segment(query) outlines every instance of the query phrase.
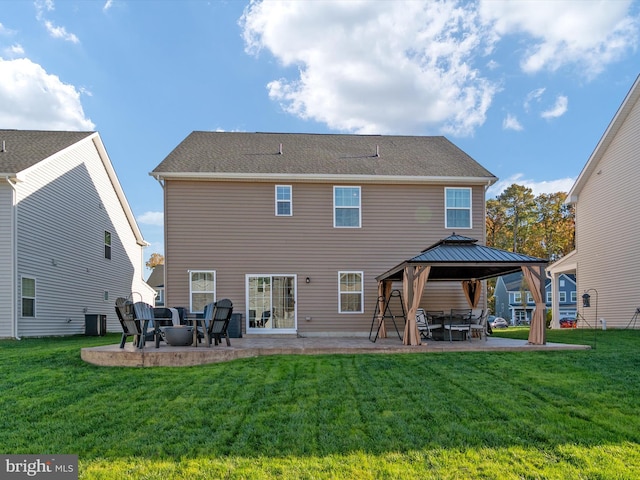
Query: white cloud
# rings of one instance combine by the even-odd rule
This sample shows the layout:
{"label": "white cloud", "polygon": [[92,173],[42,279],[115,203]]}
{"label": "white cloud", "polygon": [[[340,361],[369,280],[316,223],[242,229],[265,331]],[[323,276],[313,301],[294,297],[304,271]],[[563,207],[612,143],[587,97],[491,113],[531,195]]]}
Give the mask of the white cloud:
{"label": "white cloud", "polygon": [[113,5],[113,0],[107,0],[104,5],[103,7],[103,11],[108,11]]}
{"label": "white cloud", "polygon": [[489,39],[479,26],[473,6],[460,5],[456,2],[363,2],[359,1],[297,2],[268,1],[250,3],[241,19],[247,51],[256,55],[266,49],[285,66],[297,66],[300,75],[295,79],[275,79],[267,85],[270,98],[281,103],[285,111],[303,118],[321,122],[336,130],[363,133],[421,132],[425,129],[466,136],[483,123],[497,87],[472,67],[476,55],[487,48]]}
{"label": "white cloud", "polygon": [[522,131],[523,127],[515,116],[508,113],[506,117],[503,121],[503,129],[507,130]]}
{"label": "white cloud", "polygon": [[144,213],[137,217],[137,221],[141,224],[157,226],[163,226],[164,216],[163,212],[156,212],[150,211]]}
{"label": "white cloud", "polygon": [[493,27],[496,35],[500,37],[512,34],[524,33],[531,37],[533,41],[521,61],[521,67],[525,72],[534,73],[543,70],[554,71],[566,65],[579,65],[586,77],[598,75],[605,66],[619,59],[628,51],[636,48],[638,41],[638,19],[628,15],[632,0],[609,1],[605,0],[582,2],[571,0],[558,0],[541,2],[536,0],[513,1],[499,0],[483,0],[480,4],[480,16]]}
{"label": "white cloud", "polygon": [[564,115],[568,109],[568,97],[561,95],[557,97],[555,105],[552,108],[541,113],[542,118],[549,119],[553,118],[557,118]]}
{"label": "white cloud", "polygon": [[74,34],[66,31],[65,27],[56,26],[50,21],[46,20],[44,23],[45,27],[49,33],[53,38],[57,38],[74,43],[79,43],[78,37]]}
{"label": "white cloud", "polygon": [[62,130],[94,130],[95,126],[91,120],[85,117],[80,100],[80,94],[74,86],[63,83],[57,76],[48,74],[41,66],[27,59],[4,60],[0,58],[0,120],[0,128]]}
{"label": "white cloud", "polygon": [[506,179],[500,180],[490,187],[487,191],[486,198],[495,198],[510,186],[515,184],[530,188],[535,196],[542,194],[548,194],[562,192],[568,193],[575,182],[575,178],[567,178],[545,181],[535,181],[523,178],[523,175],[518,173]]}
{"label": "white cloud", "polygon": [[[254,0],[246,8],[240,22],[247,52],[255,55],[270,54],[291,72],[282,78],[273,78],[267,85],[268,95],[287,112],[300,118],[320,122],[335,130],[357,133],[382,133],[471,135],[484,123],[495,94],[503,87],[486,74],[497,75],[500,65],[492,55],[502,41],[520,56],[521,68],[527,72],[554,71],[565,66],[577,67],[585,78],[597,75],[607,65],[620,59],[638,46],[639,20],[630,15],[631,0],[577,2],[572,0],[534,1],[483,0],[475,2],[417,0],[372,2],[359,0],[299,2]],[[545,89],[538,89],[527,102],[539,101]]]}
{"label": "white cloud", "polygon": [[6,57],[13,58],[19,57],[23,56],[25,52],[22,46],[18,44],[15,44],[3,49],[3,53]]}
{"label": "white cloud", "polygon": [[55,10],[54,0],[36,0],[34,4],[36,11],[36,19],[41,22],[50,35],[54,38],[62,39],[74,43],[79,43],[79,39],[75,34],[68,32],[65,27],[56,25],[50,20],[45,17],[45,13],[52,12]]}
{"label": "white cloud", "polygon": [[541,99],[545,91],[545,88],[539,88],[528,93],[525,99],[524,104],[524,108],[527,112],[530,110],[532,102],[539,102]]}

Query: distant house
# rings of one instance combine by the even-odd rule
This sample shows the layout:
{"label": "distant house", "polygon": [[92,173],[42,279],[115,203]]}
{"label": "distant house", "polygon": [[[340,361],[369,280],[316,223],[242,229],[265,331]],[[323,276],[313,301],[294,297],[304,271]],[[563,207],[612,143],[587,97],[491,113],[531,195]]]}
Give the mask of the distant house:
{"label": "distant house", "polygon": [[156,293],[155,300],[155,306],[160,307],[164,306],[164,265],[156,265],[153,269],[148,279],[147,280],[147,284],[153,288]]}
{"label": "distant house", "polygon": [[[535,304],[534,300],[522,273],[518,272],[498,277],[495,290],[495,315],[507,319],[512,325],[528,324],[531,320]],[[575,276],[571,274],[561,274],[557,280],[559,288],[559,310],[560,318],[575,318],[577,311],[577,300]],[[548,278],[545,283],[546,301],[547,308],[551,308],[552,302],[552,281]]]}
{"label": "distant house", "polygon": [[85,331],[86,315],[106,315],[108,330],[119,331],[120,327],[114,312],[115,297],[137,294],[137,299],[153,300],[153,290],[142,279],[142,249],[146,246],[100,137],[97,132],[71,132],[0,130],[0,272],[0,338],[79,334]]}
{"label": "distant house", "polygon": [[[637,218],[640,205],[640,75],[636,80],[587,162],[567,196],[567,203],[573,204],[575,211],[576,247],[574,251],[548,267],[547,271],[555,278],[564,273],[576,274],[578,296],[582,297],[586,292],[590,297],[590,307],[583,307],[581,299],[579,311],[584,321],[577,324],[600,328],[602,318],[608,327],[628,327],[640,303],[639,273],[640,269],[640,251],[637,246],[640,235],[640,223]],[[557,328],[557,320],[562,316],[559,312],[559,298],[554,291],[553,312],[553,326]]]}
{"label": "distant house", "polygon": [[[165,221],[165,305],[188,307],[191,313],[201,312],[206,303],[228,296],[234,303],[234,311],[243,315],[243,330],[251,334],[364,335],[369,333],[378,297],[376,276],[455,232],[485,242],[485,191],[497,178],[444,137],[206,132],[192,132],[151,173],[163,186]],[[447,308],[467,305],[459,282],[440,282],[423,297],[424,306]]]}

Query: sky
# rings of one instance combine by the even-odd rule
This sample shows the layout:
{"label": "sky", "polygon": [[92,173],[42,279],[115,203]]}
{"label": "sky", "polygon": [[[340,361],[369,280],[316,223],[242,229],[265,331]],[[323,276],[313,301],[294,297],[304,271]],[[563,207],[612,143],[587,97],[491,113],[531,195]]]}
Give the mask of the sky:
{"label": "sky", "polygon": [[162,186],[148,174],[193,130],[216,131],[423,135],[444,135],[500,179],[486,194],[491,199],[513,183],[530,187],[534,194],[569,191],[640,72],[640,0],[429,1],[375,0],[219,1],[183,0],[2,0],[0,6],[0,128],[98,131],[146,241],[145,259],[155,252],[163,253]]}

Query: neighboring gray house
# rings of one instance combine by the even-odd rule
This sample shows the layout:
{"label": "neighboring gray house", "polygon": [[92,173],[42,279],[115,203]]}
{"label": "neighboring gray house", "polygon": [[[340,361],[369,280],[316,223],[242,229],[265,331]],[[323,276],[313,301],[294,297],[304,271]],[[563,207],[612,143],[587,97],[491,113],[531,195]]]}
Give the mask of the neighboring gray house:
{"label": "neighboring gray house", "polygon": [[[193,313],[201,312],[206,303],[227,297],[234,302],[234,312],[243,314],[243,331],[254,334],[344,335],[369,335],[378,295],[377,275],[455,232],[485,242],[485,191],[497,178],[444,137],[270,133],[192,132],[150,174],[160,182],[164,191],[165,237],[165,305],[186,307]],[[425,291],[422,305],[433,310],[467,305],[459,282],[440,282]]]}
{"label": "neighboring gray house", "polygon": [[0,338],[80,334],[85,332],[85,315],[107,315],[107,330],[120,331],[114,308],[115,297],[136,294],[136,298],[152,302],[155,294],[142,278],[144,241],[100,137],[96,132],[0,130],[0,273]]}
{"label": "neighboring gray house", "polygon": [[[527,324],[531,321],[535,303],[522,273],[518,272],[498,277],[495,290],[495,305],[494,309],[495,315],[507,319],[512,325]],[[559,306],[560,318],[575,318],[577,311],[577,300],[575,276],[571,274],[563,274],[558,277]],[[547,308],[551,308],[552,302],[552,286],[551,279],[547,279],[545,283],[546,301]]]}
{"label": "neighboring gray house", "polygon": [[[547,272],[556,278],[563,273],[576,274],[579,305],[579,312],[585,320],[577,325],[601,327],[601,319],[605,320],[607,327],[622,328],[629,326],[640,304],[640,250],[637,243],[640,238],[640,223],[637,218],[640,207],[640,75],[634,83],[568,194],[566,202],[573,205],[575,210],[575,250],[548,267]],[[557,295],[553,297],[553,325],[555,328],[560,317]],[[582,307],[581,297],[586,293],[591,296],[590,307]]]}
{"label": "neighboring gray house", "polygon": [[164,307],[164,265],[156,265],[153,269],[148,279],[147,280],[147,284],[153,288],[156,292],[155,301],[155,307]]}

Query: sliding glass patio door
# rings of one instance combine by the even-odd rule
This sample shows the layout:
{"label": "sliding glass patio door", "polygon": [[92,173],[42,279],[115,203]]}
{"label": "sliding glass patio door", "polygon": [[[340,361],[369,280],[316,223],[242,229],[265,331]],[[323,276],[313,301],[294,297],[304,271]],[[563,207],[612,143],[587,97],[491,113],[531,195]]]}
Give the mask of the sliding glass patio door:
{"label": "sliding glass patio door", "polygon": [[296,303],[296,275],[247,275],[246,279],[247,305],[247,332],[262,333],[296,333],[297,328]]}

